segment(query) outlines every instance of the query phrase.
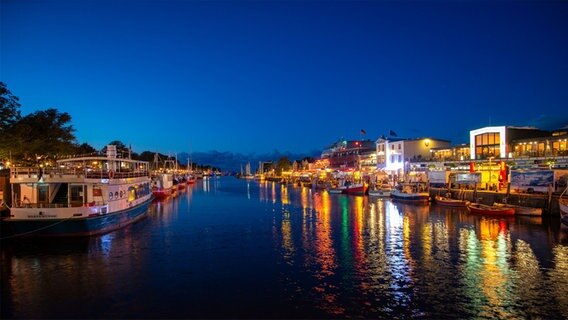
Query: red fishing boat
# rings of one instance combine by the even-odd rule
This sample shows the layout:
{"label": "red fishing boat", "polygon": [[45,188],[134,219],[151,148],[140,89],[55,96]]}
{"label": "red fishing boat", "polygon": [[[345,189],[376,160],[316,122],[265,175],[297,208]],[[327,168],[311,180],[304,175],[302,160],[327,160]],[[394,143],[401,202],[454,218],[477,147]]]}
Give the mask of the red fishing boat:
{"label": "red fishing boat", "polygon": [[489,215],[504,215],[508,216],[516,214],[515,213],[515,208],[486,205],[478,203],[470,203],[467,207],[470,213],[476,214]]}
{"label": "red fishing boat", "polygon": [[343,193],[347,194],[356,195],[365,195],[367,191],[368,186],[367,185],[363,183],[349,184],[346,183],[344,190],[343,188]]}
{"label": "red fishing boat", "polygon": [[151,190],[153,194],[156,199],[163,199],[168,197],[172,195],[173,189],[173,175],[168,173],[162,173],[152,176],[152,186]]}

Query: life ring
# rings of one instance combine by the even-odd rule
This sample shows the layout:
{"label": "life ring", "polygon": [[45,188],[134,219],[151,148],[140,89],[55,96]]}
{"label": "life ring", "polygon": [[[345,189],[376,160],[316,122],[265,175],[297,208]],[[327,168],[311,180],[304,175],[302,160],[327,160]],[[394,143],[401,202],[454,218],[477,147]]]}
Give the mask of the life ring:
{"label": "life ring", "polygon": [[108,175],[110,179],[113,179],[114,177],[114,171],[113,170],[109,170]]}

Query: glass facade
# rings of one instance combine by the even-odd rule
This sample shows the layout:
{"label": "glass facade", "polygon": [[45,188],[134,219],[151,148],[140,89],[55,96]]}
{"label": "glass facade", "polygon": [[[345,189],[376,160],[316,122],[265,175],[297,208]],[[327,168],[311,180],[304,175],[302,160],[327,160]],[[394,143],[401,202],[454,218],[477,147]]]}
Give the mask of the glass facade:
{"label": "glass facade", "polygon": [[518,141],[514,146],[514,157],[547,157],[568,156],[568,139],[559,139],[555,140],[547,139],[542,139],[538,140],[534,139],[536,141]]}
{"label": "glass facade", "polygon": [[490,157],[499,157],[500,153],[500,133],[496,132],[489,133],[485,133],[481,134],[475,136],[475,159],[487,159]]}

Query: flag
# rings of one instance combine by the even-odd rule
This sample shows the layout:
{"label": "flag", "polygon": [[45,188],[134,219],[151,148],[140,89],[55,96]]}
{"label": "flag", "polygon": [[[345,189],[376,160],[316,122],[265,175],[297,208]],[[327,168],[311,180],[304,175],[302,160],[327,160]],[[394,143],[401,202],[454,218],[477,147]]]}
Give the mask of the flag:
{"label": "flag", "polygon": [[389,129],[389,136],[391,136],[396,137],[397,135],[394,131]]}
{"label": "flag", "polygon": [[361,132],[360,130],[361,135],[365,135],[366,133],[366,131],[362,129],[361,128]]}

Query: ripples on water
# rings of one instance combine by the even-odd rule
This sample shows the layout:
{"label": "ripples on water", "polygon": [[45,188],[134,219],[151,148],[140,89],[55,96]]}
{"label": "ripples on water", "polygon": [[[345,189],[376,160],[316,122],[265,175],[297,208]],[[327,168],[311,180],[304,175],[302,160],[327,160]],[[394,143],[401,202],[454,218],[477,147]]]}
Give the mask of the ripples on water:
{"label": "ripples on water", "polygon": [[60,318],[64,317],[93,318],[187,318],[191,317],[254,318],[334,318],[360,317],[389,318],[568,318],[568,231],[561,229],[558,219],[520,217],[499,219],[473,216],[460,209],[406,205],[376,198],[339,195],[271,183],[249,182],[227,178],[200,181],[177,198],[154,203],[149,210],[148,218],[125,229],[102,236],[85,239],[22,239],[2,242],[2,318]]}

